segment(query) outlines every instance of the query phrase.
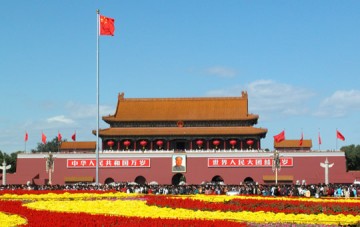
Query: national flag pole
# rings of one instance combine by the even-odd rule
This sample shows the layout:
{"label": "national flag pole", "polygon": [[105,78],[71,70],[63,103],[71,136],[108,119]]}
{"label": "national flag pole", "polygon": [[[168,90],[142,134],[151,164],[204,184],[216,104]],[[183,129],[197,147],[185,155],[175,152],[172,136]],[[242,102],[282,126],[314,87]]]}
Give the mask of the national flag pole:
{"label": "national flag pole", "polygon": [[97,55],[97,80],[96,78],[97,83],[96,87],[97,87],[97,117],[96,136],[96,180],[95,182],[97,186],[99,183],[99,47],[100,21],[100,11],[98,8],[97,13]]}
{"label": "national flag pole", "polygon": [[25,131],[25,135],[24,139],[25,143],[25,154],[26,152],[26,146],[28,139],[28,135],[27,131]]}
{"label": "national flag pole", "polygon": [[60,136],[59,138],[60,133],[58,129],[58,137],[57,135],[58,139],[57,148],[58,148],[58,152],[59,154],[60,141]]}
{"label": "national flag pole", "polygon": [[112,18],[101,15],[99,10],[97,10],[97,119],[96,140],[96,184],[99,184],[99,36],[102,35],[109,35],[113,36],[114,34],[115,29],[114,24],[115,20]]}
{"label": "national flag pole", "polygon": [[338,132],[337,134],[338,130],[336,127],[336,147],[335,151],[337,151],[338,143]]}
{"label": "national flag pole", "polygon": [[322,142],[321,139],[320,133],[320,129],[319,127],[318,134],[318,142],[319,152],[320,150],[320,146]]}

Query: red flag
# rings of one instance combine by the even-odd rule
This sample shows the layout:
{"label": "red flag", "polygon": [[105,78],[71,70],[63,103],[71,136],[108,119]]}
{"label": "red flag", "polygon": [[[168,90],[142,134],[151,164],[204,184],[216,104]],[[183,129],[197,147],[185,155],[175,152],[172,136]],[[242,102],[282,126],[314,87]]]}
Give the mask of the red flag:
{"label": "red flag", "polygon": [[337,139],[339,139],[343,141],[345,141],[345,137],[337,130],[336,131],[336,135]]}
{"label": "red flag", "polygon": [[274,136],[274,138],[275,142],[279,143],[280,142],[284,140],[285,140],[285,131],[283,130],[282,132]]}
{"label": "red flag", "polygon": [[318,144],[321,145],[322,143],[321,137],[319,132],[318,139]]}
{"label": "red flag", "polygon": [[302,146],[303,144],[303,134],[302,132],[301,137],[299,141],[299,146]]}
{"label": "red flag", "polygon": [[76,132],[71,136],[73,137],[71,137],[73,141],[76,141]]}
{"label": "red flag", "polygon": [[42,141],[45,145],[46,141],[46,137],[47,138],[45,134],[43,132],[42,134]]}
{"label": "red flag", "polygon": [[109,35],[114,36],[115,27],[114,25],[114,21],[116,21],[112,18],[107,17],[100,15],[100,35]]}
{"label": "red flag", "polygon": [[62,139],[62,136],[60,132],[58,132],[58,141],[59,143]]}
{"label": "red flag", "polygon": [[24,141],[27,142],[28,140],[28,133],[26,132],[25,134]]}

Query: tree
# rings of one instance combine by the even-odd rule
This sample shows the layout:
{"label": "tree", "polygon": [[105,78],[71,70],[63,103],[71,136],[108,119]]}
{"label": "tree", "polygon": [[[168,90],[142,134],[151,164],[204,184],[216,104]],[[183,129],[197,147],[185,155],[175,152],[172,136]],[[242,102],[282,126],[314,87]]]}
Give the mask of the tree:
{"label": "tree", "polygon": [[345,152],[346,162],[347,171],[354,170],[360,170],[360,145],[355,146],[353,143],[352,145],[341,147],[341,149],[340,150]]}
{"label": "tree", "polygon": [[59,143],[58,138],[57,136],[50,141],[45,143],[38,143],[36,148],[31,150],[31,153],[38,153],[40,152],[45,153],[50,152],[50,151],[54,153],[59,151],[59,147],[62,141],[63,142],[67,140],[61,140]]}
{"label": "tree", "polygon": [[3,162],[5,159],[6,165],[11,165],[11,168],[8,170],[7,171],[8,173],[12,173],[16,172],[16,168],[17,154],[19,153],[23,153],[20,151],[16,152],[9,155],[0,151],[0,164],[1,166]]}

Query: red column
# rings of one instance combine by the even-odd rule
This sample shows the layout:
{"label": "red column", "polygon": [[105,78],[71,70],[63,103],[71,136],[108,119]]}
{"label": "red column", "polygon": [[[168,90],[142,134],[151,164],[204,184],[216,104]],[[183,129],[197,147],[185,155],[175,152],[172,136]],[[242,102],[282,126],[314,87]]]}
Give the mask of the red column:
{"label": "red column", "polygon": [[118,150],[120,150],[120,141],[118,141],[117,151]]}
{"label": "red column", "polygon": [[243,147],[243,141],[241,139],[240,144],[240,148],[242,151]]}
{"label": "red column", "polygon": [[190,150],[192,150],[192,140],[190,140]]}

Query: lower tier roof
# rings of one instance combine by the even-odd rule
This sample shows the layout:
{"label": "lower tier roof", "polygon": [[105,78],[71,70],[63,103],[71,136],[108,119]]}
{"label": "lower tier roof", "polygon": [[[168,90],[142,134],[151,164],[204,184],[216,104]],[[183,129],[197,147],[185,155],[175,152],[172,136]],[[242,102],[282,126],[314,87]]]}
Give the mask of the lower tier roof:
{"label": "lower tier roof", "polygon": [[[111,128],[103,129],[99,130],[99,136],[153,136],[207,136],[211,135],[220,136],[224,136],[228,135],[231,136],[235,135],[242,136],[259,136],[264,138],[268,130],[264,128],[244,127],[145,127],[137,127],[135,128]],[[96,134],[96,131],[93,132]]]}

